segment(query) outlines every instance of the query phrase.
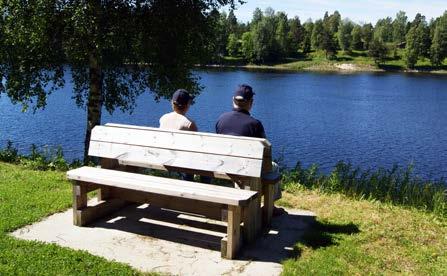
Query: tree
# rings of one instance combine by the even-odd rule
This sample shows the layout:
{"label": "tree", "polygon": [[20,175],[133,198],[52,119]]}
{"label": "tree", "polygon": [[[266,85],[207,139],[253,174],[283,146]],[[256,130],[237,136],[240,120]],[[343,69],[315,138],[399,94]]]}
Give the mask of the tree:
{"label": "tree", "polygon": [[245,59],[251,62],[252,62],[255,60],[254,45],[252,34],[252,32],[246,32],[242,34],[241,44],[242,54]]}
{"label": "tree", "polygon": [[386,46],[383,41],[382,41],[378,38],[374,38],[370,44],[369,48],[368,55],[373,58],[374,62],[378,65],[383,62],[386,58],[387,54],[387,50]]}
{"label": "tree", "polygon": [[227,29],[229,32],[230,33],[237,34],[238,32],[238,24],[236,16],[235,17],[233,9],[230,9],[227,19]]}
{"label": "tree", "polygon": [[354,28],[353,28],[351,33],[352,39],[351,44],[351,48],[355,50],[361,50],[363,49],[362,34],[362,29],[360,25],[355,24]]}
{"label": "tree", "polygon": [[227,51],[230,56],[234,57],[238,56],[240,47],[240,43],[235,34],[230,34],[228,39],[227,50]]}
{"label": "tree", "polygon": [[352,36],[351,32],[352,33],[354,26],[354,24],[348,19],[344,19],[346,20],[341,21],[339,26],[337,35],[338,39],[338,43],[341,50],[347,52],[351,52]]}
{"label": "tree", "polygon": [[289,51],[290,46],[289,39],[289,27],[287,15],[283,12],[278,12],[275,17],[276,28],[275,37],[276,42],[278,46],[278,53],[277,53],[279,57],[283,57],[287,55]]}
{"label": "tree", "polygon": [[433,65],[438,66],[442,65],[443,61],[447,56],[447,10],[437,21],[434,31],[432,43],[430,51],[431,55],[430,57]]}
{"label": "tree", "polygon": [[289,30],[288,37],[289,43],[288,50],[288,54],[292,56],[297,54],[298,51],[301,47],[304,39],[304,35],[305,31],[302,25],[298,16],[297,16],[292,19],[290,19],[288,23],[289,25]]}
{"label": "tree", "polygon": [[387,42],[392,42],[393,40],[393,32],[392,21],[391,17],[388,17],[384,19],[379,19],[376,24],[374,30],[374,38],[376,38],[386,43]]}
{"label": "tree", "polygon": [[136,97],[149,87],[157,100],[162,97],[169,98],[175,89],[181,87],[196,93],[201,89],[189,68],[209,54],[205,51],[209,43],[208,38],[212,36],[208,25],[210,11],[226,4],[234,5],[233,0],[204,0],[196,1],[158,0],[148,1],[116,0],[104,1],[96,0],[74,1],[52,0],[30,1],[12,0],[0,2],[0,10],[2,14],[0,57],[2,61],[0,73],[5,83],[0,86],[0,93],[6,93],[13,103],[21,103],[25,108],[33,104],[35,109],[45,107],[47,95],[64,86],[64,76],[67,72],[66,67],[71,72],[74,84],[73,89],[76,104],[87,107],[87,121],[84,157],[87,157],[90,136],[92,128],[101,123],[101,113],[103,106],[108,112],[112,112],[117,108],[124,110],[132,110]]}
{"label": "tree", "polygon": [[405,41],[407,20],[408,19],[405,12],[403,11],[399,11],[396,15],[396,17],[392,24],[393,32],[393,39],[394,43],[398,45],[399,44]]}
{"label": "tree", "polygon": [[316,21],[315,22],[312,30],[311,41],[312,48],[316,49],[314,50],[321,49],[322,49],[323,39],[323,33],[324,31],[323,22],[321,19]]}
{"label": "tree", "polygon": [[370,44],[373,39],[373,36],[374,32],[372,24],[369,23],[362,26],[362,40],[364,47],[365,50],[367,50],[370,48]]}
{"label": "tree", "polygon": [[329,33],[330,33],[333,35],[338,32],[338,29],[340,25],[341,20],[341,16],[339,12],[337,11],[336,10],[333,14],[328,17],[326,21],[324,21],[325,24],[328,29]]}
{"label": "tree", "polygon": [[209,50],[207,51],[211,53],[210,61],[215,62],[219,62],[227,53],[228,37],[229,35],[227,25],[227,14],[224,12],[220,13],[216,10],[214,10],[210,13],[209,20],[209,26],[213,31],[211,34],[210,43],[208,44]]}
{"label": "tree", "polygon": [[322,43],[322,48],[325,52],[325,55],[327,59],[331,59],[334,58],[337,52],[337,44],[335,39],[335,35],[328,30],[327,28],[323,28]]}
{"label": "tree", "polygon": [[408,68],[414,68],[415,65],[420,56],[429,57],[429,51],[431,44],[429,30],[427,23],[424,16],[417,14],[414,21],[411,23],[411,27],[406,36],[405,60]]}
{"label": "tree", "polygon": [[256,8],[253,13],[253,17],[251,23],[251,24],[255,25],[261,21],[263,17],[264,16],[262,11],[258,8]]}
{"label": "tree", "polygon": [[417,27],[413,26],[409,31],[406,36],[406,41],[405,56],[404,54],[406,64],[408,68],[414,68],[414,67],[417,62],[419,55],[419,53],[418,48],[419,50],[418,42]]}
{"label": "tree", "polygon": [[312,21],[310,20],[303,24],[303,30],[304,28],[302,47],[303,53],[306,54],[310,52],[311,50],[311,39],[313,31],[314,25]]}
{"label": "tree", "polygon": [[278,57],[279,53],[278,49],[279,47],[276,38],[276,22],[274,12],[270,7],[264,13],[264,15],[260,21],[255,25],[254,23],[252,26],[252,33],[253,47],[254,61],[257,62],[275,61]]}

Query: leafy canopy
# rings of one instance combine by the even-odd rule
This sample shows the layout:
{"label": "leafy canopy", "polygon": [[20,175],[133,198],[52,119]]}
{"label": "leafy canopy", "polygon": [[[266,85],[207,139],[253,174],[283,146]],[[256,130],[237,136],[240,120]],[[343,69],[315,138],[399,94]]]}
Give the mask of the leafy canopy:
{"label": "leafy canopy", "polygon": [[182,87],[197,93],[200,89],[195,77],[191,74],[190,69],[193,65],[205,59],[208,55],[207,47],[211,31],[209,27],[209,13],[225,4],[235,5],[233,0],[106,0],[0,0],[0,77],[4,80],[0,84],[0,94],[6,94],[13,103],[22,103],[25,109],[31,104],[35,108],[45,108],[47,95],[65,85],[67,71],[72,74],[74,97],[79,106],[85,104],[90,88],[89,66],[94,65],[101,69],[101,78],[102,102],[110,113],[116,108],[127,110],[131,109],[137,96],[148,88],[154,93],[155,98],[169,97],[176,88]]}

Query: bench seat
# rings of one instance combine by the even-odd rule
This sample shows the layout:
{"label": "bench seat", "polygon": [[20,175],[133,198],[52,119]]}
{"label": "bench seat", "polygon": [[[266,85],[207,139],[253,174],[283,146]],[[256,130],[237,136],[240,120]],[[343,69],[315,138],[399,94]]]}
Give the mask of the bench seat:
{"label": "bench seat", "polygon": [[127,172],[99,168],[87,167],[83,167],[72,170],[67,173],[67,179],[107,186],[152,193],[164,195],[184,198],[235,206],[247,206],[249,201],[258,194],[254,191],[242,190],[219,186],[186,181]]}

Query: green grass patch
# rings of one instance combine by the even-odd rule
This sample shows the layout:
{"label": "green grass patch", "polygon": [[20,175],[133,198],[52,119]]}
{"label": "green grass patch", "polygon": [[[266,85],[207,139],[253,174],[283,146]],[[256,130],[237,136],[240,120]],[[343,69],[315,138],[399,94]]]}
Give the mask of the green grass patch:
{"label": "green grass patch", "polygon": [[64,210],[71,206],[71,184],[65,180],[65,173],[54,171],[35,171],[19,166],[0,162],[0,275],[96,275],[100,274],[107,275],[136,275],[140,273],[124,264],[107,261],[103,258],[95,256],[83,251],[78,251],[60,247],[56,245],[19,240],[7,235],[7,233],[14,230],[37,221],[50,214]]}
{"label": "green grass patch", "polygon": [[285,193],[279,204],[310,210],[317,214],[317,223],[295,244],[294,257],[284,261],[283,275],[361,275],[374,274],[447,275],[447,218],[414,209],[407,209],[400,207],[369,200],[354,200],[340,194],[326,194],[315,190],[295,189],[290,193]]}
{"label": "green grass patch", "polygon": [[353,198],[361,199],[364,198],[378,200],[385,203],[413,207],[445,216],[447,216],[447,183],[442,179],[437,181],[425,180],[413,175],[411,166],[403,168],[396,165],[389,169],[379,168],[375,170],[363,170],[353,167],[350,163],[338,162],[330,174],[324,174],[320,172],[317,165],[313,165],[308,168],[304,168],[298,163],[294,169],[283,172],[283,180],[286,189],[292,190],[297,187],[305,187],[311,189],[317,189],[324,192],[331,193],[342,193]]}

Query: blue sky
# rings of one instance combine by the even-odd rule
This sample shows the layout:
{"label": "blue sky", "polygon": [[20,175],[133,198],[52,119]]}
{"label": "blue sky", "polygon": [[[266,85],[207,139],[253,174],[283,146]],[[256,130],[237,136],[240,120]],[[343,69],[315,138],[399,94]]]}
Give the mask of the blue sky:
{"label": "blue sky", "polygon": [[400,10],[404,10],[411,21],[418,12],[426,16],[427,20],[442,15],[447,8],[447,0],[331,0],[257,0],[245,0],[246,4],[239,6],[235,13],[239,21],[246,22],[251,20],[254,9],[258,6],[262,10],[268,7],[272,7],[276,11],[284,11],[290,17],[298,15],[303,23],[310,17],[314,20],[323,17],[325,10],[331,13],[336,10],[340,12],[343,18],[349,18],[355,22],[370,22],[375,23],[377,19],[389,16],[394,18],[396,13]]}

